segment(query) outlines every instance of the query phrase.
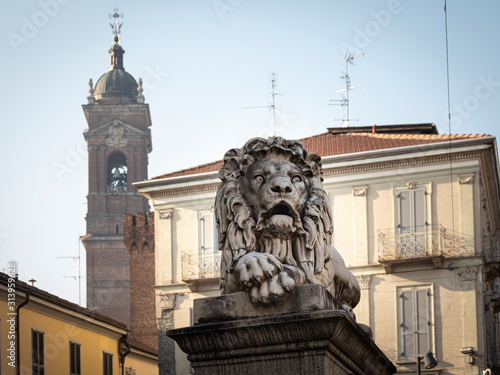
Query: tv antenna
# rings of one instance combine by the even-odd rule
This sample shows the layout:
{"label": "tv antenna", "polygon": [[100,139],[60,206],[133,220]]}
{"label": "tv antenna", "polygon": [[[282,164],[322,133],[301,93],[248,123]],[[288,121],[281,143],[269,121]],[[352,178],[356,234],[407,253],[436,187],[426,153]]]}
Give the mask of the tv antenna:
{"label": "tv antenna", "polygon": [[365,54],[360,52],[355,54],[347,52],[345,56],[346,70],[346,74],[340,77],[345,80],[345,88],[334,91],[334,94],[345,92],[345,96],[341,99],[334,100],[330,100],[331,104],[328,105],[334,105],[341,106],[346,108],[346,115],[344,119],[335,119],[335,121],[343,121],[342,127],[348,127],[350,121],[359,121],[350,119],[349,101],[349,91],[355,89],[356,87],[351,85],[350,77],[348,71],[349,65],[354,65],[353,60],[361,58]]}
{"label": "tv antenna", "polygon": [[78,256],[60,256],[55,258],[60,259],[69,259],[78,260],[78,275],[71,275],[67,276],[65,275],[61,275],[65,278],[71,278],[77,280],[78,280],[79,286],[79,304],[81,307],[81,279],[85,277],[86,276],[81,276],[81,257],[80,255],[81,241],[91,236],[89,235],[85,235],[87,236],[80,236],[78,240]]}
{"label": "tv antenna", "polygon": [[264,106],[242,107],[241,109],[248,109],[265,108],[272,109],[273,113],[273,136],[276,136],[276,96],[279,95],[283,95],[279,93],[277,81],[277,73],[273,72],[270,72],[270,82],[272,99],[272,103],[268,103],[270,104],[266,106]]}

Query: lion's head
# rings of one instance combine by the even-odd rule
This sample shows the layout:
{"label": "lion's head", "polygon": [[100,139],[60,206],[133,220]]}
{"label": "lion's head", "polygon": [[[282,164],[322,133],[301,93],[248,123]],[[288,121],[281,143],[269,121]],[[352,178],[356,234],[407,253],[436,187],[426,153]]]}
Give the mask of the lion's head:
{"label": "lion's head", "polygon": [[308,283],[320,283],[329,288],[333,282],[333,276],[325,272],[325,262],[329,261],[331,240],[333,231],[331,207],[328,197],[322,187],[322,170],[319,155],[308,152],[302,143],[296,140],[286,140],[280,137],[272,137],[267,140],[260,138],[251,139],[240,149],[233,149],[227,152],[219,176],[223,182],[219,187],[215,203],[215,211],[218,228],[219,249],[222,250],[221,288],[223,293],[230,293],[238,290],[239,286],[229,284],[228,277],[236,261],[249,252],[270,253],[283,264],[302,269]]}

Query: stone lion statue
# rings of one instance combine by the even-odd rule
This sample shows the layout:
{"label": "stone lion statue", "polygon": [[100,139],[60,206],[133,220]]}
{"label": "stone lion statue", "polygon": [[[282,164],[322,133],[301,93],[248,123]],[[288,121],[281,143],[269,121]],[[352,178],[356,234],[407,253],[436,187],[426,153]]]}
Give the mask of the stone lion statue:
{"label": "stone lion statue", "polygon": [[272,137],[267,140],[262,138],[251,139],[240,149],[232,149],[225,154],[224,163],[219,173],[222,183],[218,190],[215,203],[215,213],[218,231],[219,248],[222,252],[220,285],[223,295],[244,290],[249,291],[252,302],[266,305],[280,303],[296,285],[318,283],[324,286],[347,309],[353,309],[359,301],[360,291],[357,280],[346,267],[340,255],[331,245],[333,230],[331,205],[327,194],[322,187],[322,169],[319,155],[307,151],[303,144],[296,140],[286,140],[280,137]]}

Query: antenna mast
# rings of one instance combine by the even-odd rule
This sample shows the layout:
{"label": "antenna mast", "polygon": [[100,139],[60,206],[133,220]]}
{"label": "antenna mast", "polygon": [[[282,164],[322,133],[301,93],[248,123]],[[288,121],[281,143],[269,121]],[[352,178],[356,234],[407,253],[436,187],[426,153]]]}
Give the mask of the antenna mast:
{"label": "antenna mast", "polygon": [[[350,77],[348,71],[349,64],[354,65],[353,60],[361,58],[365,53],[359,53],[355,54],[348,52],[345,54],[346,71],[345,75],[341,76],[342,79],[345,79],[345,89],[336,90],[333,94],[345,91],[345,98],[337,100],[330,100],[330,102],[339,102],[339,104],[328,104],[331,105],[338,105],[346,108],[346,116],[343,120],[335,119],[335,121],[343,121],[342,127],[348,127],[350,122],[349,95],[349,91],[356,88],[351,85]],[[359,121],[357,120],[351,120],[354,121]]]}
{"label": "antenna mast", "polygon": [[277,78],[277,74],[274,72],[270,72],[271,93],[272,97],[272,103],[266,106],[243,107],[240,109],[248,109],[265,108],[272,109],[273,113],[273,136],[276,136],[276,101],[275,99],[277,95],[279,95],[278,89]]}
{"label": "antenna mast", "polygon": [[79,304],[81,307],[81,279],[85,277],[86,276],[81,276],[81,259],[80,252],[81,240],[85,239],[91,236],[92,235],[85,235],[87,236],[83,236],[79,237],[78,242],[78,256],[64,256],[56,257],[54,258],[61,259],[69,259],[78,260],[78,276],[74,275],[68,276],[63,275],[64,278],[72,278],[76,280],[77,278],[79,285]]}
{"label": "antenna mast", "polygon": [[272,71],[271,76],[272,96],[272,100],[273,120],[273,135],[275,138],[276,134],[276,113],[275,108],[276,110],[275,102],[275,98],[276,94],[275,89],[277,85],[276,82],[276,73]]}

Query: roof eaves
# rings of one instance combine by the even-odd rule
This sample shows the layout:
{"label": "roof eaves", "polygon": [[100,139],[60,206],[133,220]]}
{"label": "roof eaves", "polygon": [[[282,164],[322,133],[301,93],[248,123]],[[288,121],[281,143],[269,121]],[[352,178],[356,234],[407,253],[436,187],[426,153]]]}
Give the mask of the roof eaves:
{"label": "roof eaves", "polygon": [[[106,323],[121,329],[127,330],[126,324],[115,320],[107,316],[95,312],[89,309],[85,308],[40,289],[29,285],[19,280],[16,280],[16,292],[29,293],[33,296],[39,299],[82,315]],[[0,284],[8,285],[8,280],[13,278],[6,274],[1,272],[0,273]]]}
{"label": "roof eaves", "polygon": [[344,162],[358,160],[365,160],[382,156],[392,156],[402,154],[406,157],[415,153],[416,148],[421,152],[432,151],[441,149],[445,152],[449,152],[450,147],[456,151],[456,149],[468,146],[480,146],[481,144],[494,143],[495,141],[495,137],[489,136],[490,137],[460,139],[458,140],[419,144],[420,145],[413,145],[381,149],[329,156],[322,157],[322,164],[324,165],[330,163],[344,161]]}

